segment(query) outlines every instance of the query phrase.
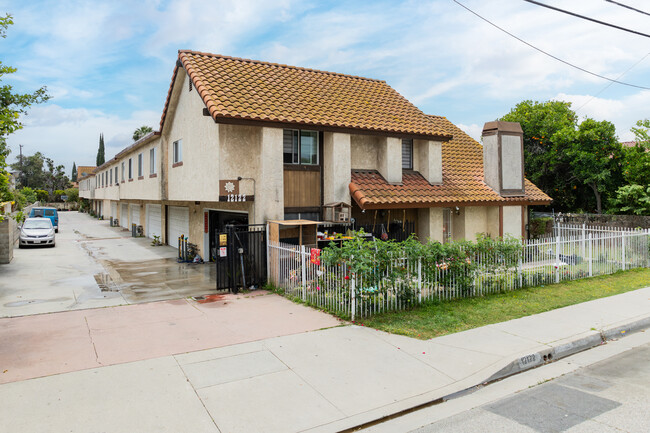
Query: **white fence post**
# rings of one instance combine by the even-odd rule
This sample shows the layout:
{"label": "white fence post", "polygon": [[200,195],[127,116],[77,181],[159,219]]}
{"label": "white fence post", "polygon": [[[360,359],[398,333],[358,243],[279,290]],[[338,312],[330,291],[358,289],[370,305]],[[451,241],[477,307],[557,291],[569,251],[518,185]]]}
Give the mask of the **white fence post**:
{"label": "white fence post", "polygon": [[301,259],[301,267],[302,287],[302,300],[306,302],[306,248],[303,244],[300,249]]}
{"label": "white fence post", "polygon": [[622,237],[621,239],[622,245],[622,270],[626,270],[626,250],[625,252],[626,247],[625,236],[625,232],[623,232],[621,233]]}
{"label": "white fence post", "polygon": [[422,303],[422,281],[421,262],[421,257],[418,257],[418,303]]}
{"label": "white fence post", "polygon": [[585,257],[586,251],[585,247],[586,229],[586,223],[583,223],[582,230],[581,244],[582,248],[582,257]]}
{"label": "white fence post", "polygon": [[560,279],[559,274],[560,261],[559,257],[560,253],[560,235],[556,236],[556,252],[555,257],[556,255],[555,262],[555,271],[556,275],[555,282],[559,283]]}
{"label": "white fence post", "polygon": [[519,288],[523,288],[523,262],[522,257],[524,253],[525,252],[522,252],[518,260]]}
{"label": "white fence post", "polygon": [[351,320],[353,321],[355,320],[356,304],[356,278],[354,275],[350,278],[351,302]]}
{"label": "white fence post", "polygon": [[589,276],[592,277],[594,276],[594,247],[593,236],[590,232],[589,235]]}

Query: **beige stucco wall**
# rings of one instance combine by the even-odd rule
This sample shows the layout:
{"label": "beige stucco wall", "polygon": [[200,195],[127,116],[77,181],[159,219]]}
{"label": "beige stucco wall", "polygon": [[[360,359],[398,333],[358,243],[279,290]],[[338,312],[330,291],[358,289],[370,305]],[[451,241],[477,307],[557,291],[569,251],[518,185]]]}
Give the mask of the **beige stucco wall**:
{"label": "beige stucco wall", "polygon": [[323,199],[325,204],[336,202],[344,202],[350,204],[351,199],[349,189],[349,184],[351,181],[351,139],[350,134],[325,132],[323,146]]}
{"label": "beige stucco wall", "polygon": [[[126,154],[118,160],[118,174],[120,181],[119,187],[114,187],[119,189],[119,198],[123,200],[160,200],[160,158],[160,139],[157,137],[154,141],[147,145]],[[155,162],[156,166],[156,172],[154,177],[150,177],[150,149],[156,148]],[[138,155],[143,154],[143,175],[141,179],[138,175]],[[133,168],[133,177],[131,181],[128,177],[128,160],[132,158]],[[122,160],[125,164],[125,181],[122,182],[121,164]]]}
{"label": "beige stucco wall", "polygon": [[442,143],[438,141],[422,140],[414,140],[413,145],[413,168],[421,174],[430,184],[442,184]]}
{"label": "beige stucco wall", "polygon": [[443,242],[443,208],[424,208],[422,209],[418,209],[418,237],[421,242],[434,241]]}
{"label": "beige stucco wall", "polygon": [[455,209],[456,208],[452,207],[451,217],[452,221],[452,240],[457,241],[461,240],[466,239],[465,230],[465,208],[460,208],[460,212],[459,215],[456,215]]}
{"label": "beige stucco wall", "polygon": [[522,210],[521,206],[503,206],[503,230],[504,236],[508,234],[515,237],[522,237]]}
{"label": "beige stucco wall", "polygon": [[[166,136],[163,141],[168,148],[169,155],[166,162],[166,167],[168,176],[167,189],[167,199],[172,200],[217,200],[220,175],[219,170],[220,165],[219,142],[219,125],[215,123],[211,117],[202,115],[204,104],[196,89],[189,90],[188,77],[184,70],[180,67],[175,85],[178,86],[178,99],[176,107],[168,113],[166,122],[170,126],[162,131]],[[177,140],[182,140],[182,166],[173,167],[172,146]],[[246,152],[244,147],[240,152]]]}
{"label": "beige stucco wall", "polygon": [[499,206],[487,206],[486,209],[486,228],[487,232],[491,237],[495,239],[500,236],[499,211]]}
{"label": "beige stucco wall", "polygon": [[483,150],[484,172],[484,179],[487,185],[500,194],[499,169],[498,138],[496,134],[483,137]]}
{"label": "beige stucco wall", "polygon": [[284,185],[283,156],[283,130],[278,128],[262,128],[262,138],[261,151],[259,154],[260,167],[259,174],[257,178],[257,187],[253,218],[255,223],[262,223],[268,220],[279,219],[284,219]]}
{"label": "beige stucco wall", "polygon": [[402,143],[401,139],[390,137],[380,137],[379,144],[376,150],[377,154],[377,158],[378,170],[388,183],[394,184],[398,184],[402,182]]}
{"label": "beige stucco wall", "polygon": [[[466,207],[461,210],[464,215],[465,239],[472,241],[475,241],[478,234],[484,233],[488,233],[487,211],[487,207],[473,207]],[[497,216],[497,223],[498,221],[498,214]]]}
{"label": "beige stucco wall", "polygon": [[[221,180],[243,178],[255,178],[257,183],[259,181],[258,176],[260,165],[260,153],[262,149],[262,128],[255,126],[229,125],[219,125],[219,150],[218,173]],[[254,195],[254,187],[252,182],[243,180],[240,184],[240,194]],[[280,151],[280,158],[282,158],[282,148]],[[282,130],[278,129],[281,136]],[[216,197],[211,198],[216,201]],[[216,171],[213,175],[217,175]]]}
{"label": "beige stucco wall", "polygon": [[377,149],[379,145],[380,137],[367,135],[353,135],[350,136],[350,148],[351,169],[355,169],[374,170],[378,169]]}
{"label": "beige stucco wall", "polygon": [[523,159],[521,141],[521,136],[502,135],[501,139],[502,161],[502,185],[504,189],[523,189]]}

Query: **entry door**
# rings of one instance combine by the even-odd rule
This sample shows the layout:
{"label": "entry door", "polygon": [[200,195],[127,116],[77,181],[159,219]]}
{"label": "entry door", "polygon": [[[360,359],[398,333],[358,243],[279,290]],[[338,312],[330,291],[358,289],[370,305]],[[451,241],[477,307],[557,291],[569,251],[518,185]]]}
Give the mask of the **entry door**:
{"label": "entry door", "polygon": [[147,218],[146,222],[147,230],[147,237],[152,238],[153,240],[153,236],[161,236],[161,225],[161,205],[147,204]]}
{"label": "entry door", "polygon": [[[169,211],[168,220],[168,229],[169,235],[167,239],[168,246],[178,247],[178,238],[182,235],[189,237],[189,208],[183,207],[169,206],[168,211]],[[190,239],[190,242],[196,243],[196,240]]]}
{"label": "entry door", "polygon": [[226,225],[248,225],[248,214],[244,213],[226,212],[210,210],[209,213],[209,257],[210,261],[214,261],[218,254],[218,246],[217,234],[225,231]]}

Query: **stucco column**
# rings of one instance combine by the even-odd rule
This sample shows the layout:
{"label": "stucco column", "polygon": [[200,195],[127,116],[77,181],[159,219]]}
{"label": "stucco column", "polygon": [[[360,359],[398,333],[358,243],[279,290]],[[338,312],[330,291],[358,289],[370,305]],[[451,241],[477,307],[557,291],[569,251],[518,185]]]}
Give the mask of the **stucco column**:
{"label": "stucco column", "polygon": [[442,184],[442,143],[438,141],[424,140],[414,140],[414,153],[417,152],[417,160],[418,162],[417,167],[413,167],[431,184]]}
{"label": "stucco column", "polygon": [[343,202],[350,204],[350,200],[349,185],[351,181],[351,155],[350,134],[338,133],[324,132],[323,153],[323,195],[324,203]]}
{"label": "stucco column", "polygon": [[443,242],[443,208],[428,208],[418,209],[418,237],[420,241],[424,243],[430,241],[434,241]]}
{"label": "stucco column", "polygon": [[259,177],[256,181],[255,202],[253,219],[255,223],[263,223],[270,219],[284,219],[283,158],[283,130],[279,128],[272,128],[264,127],[262,130],[262,138],[259,167],[260,165]]}
{"label": "stucco column", "polygon": [[521,206],[503,206],[503,236],[509,235],[518,238],[522,238],[522,211]]}
{"label": "stucco column", "polygon": [[402,158],[401,153],[402,149],[401,140],[397,138],[389,137],[384,137],[379,141],[378,156],[378,170],[388,183],[393,184],[402,184]]}

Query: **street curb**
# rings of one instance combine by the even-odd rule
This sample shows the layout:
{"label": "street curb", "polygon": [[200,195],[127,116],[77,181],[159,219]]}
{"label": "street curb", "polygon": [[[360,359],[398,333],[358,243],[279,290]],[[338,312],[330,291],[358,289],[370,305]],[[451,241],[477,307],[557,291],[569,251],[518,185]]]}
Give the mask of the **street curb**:
{"label": "street curb", "polygon": [[519,357],[494,374],[484,381],[459,391],[404,409],[395,412],[370,421],[364,422],[338,431],[338,433],[350,433],[397,418],[401,416],[469,394],[492,383],[526,371],[570,356],[606,343],[607,341],[619,339],[634,333],[650,328],[650,315],[641,319],[622,325],[603,329],[599,331],[593,330],[591,334],[568,342],[552,346],[547,349]]}

